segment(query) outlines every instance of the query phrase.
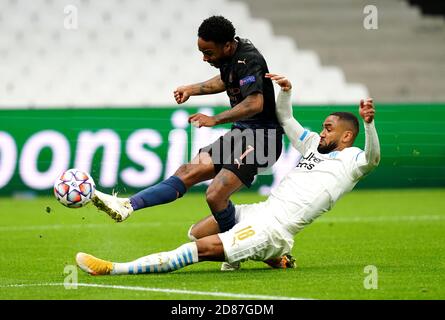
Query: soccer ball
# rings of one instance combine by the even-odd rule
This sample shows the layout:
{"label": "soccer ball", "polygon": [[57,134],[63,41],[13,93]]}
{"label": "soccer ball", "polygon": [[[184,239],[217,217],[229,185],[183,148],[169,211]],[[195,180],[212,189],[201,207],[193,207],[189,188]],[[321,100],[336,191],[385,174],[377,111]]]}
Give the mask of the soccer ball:
{"label": "soccer ball", "polygon": [[87,172],[81,170],[75,169],[70,169],[62,173],[57,179],[54,184],[54,194],[57,200],[66,207],[73,208],[79,208],[86,205],[91,199],[95,191],[95,184],[92,178]]}

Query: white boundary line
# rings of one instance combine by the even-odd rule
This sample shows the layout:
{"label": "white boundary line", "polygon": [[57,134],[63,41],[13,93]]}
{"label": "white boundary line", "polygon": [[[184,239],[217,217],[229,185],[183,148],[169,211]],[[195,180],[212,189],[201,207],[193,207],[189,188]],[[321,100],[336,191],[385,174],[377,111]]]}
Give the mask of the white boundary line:
{"label": "white boundary line", "polygon": [[77,283],[78,284],[72,283],[67,284],[61,283],[39,283],[35,284],[19,284],[1,285],[0,289],[5,288],[15,288],[38,287],[44,287],[46,286],[55,287],[67,285],[74,287],[76,285],[81,287],[113,289],[134,291],[157,292],[172,294],[182,294],[206,296],[221,297],[227,298],[246,299],[273,300],[314,300],[309,298],[264,295],[244,294],[221,292],[212,292],[188,290],[175,289],[132,286],[110,285],[99,284]]}
{"label": "white boundary line", "polygon": [[[346,217],[331,217],[329,216],[318,219],[315,223],[355,223],[378,222],[401,222],[424,221],[445,221],[445,215],[421,215],[419,216],[413,215],[411,216],[368,216]],[[108,228],[112,225],[106,223],[102,224],[90,224],[87,223],[83,224],[65,224],[43,225],[13,226],[0,226],[0,232],[28,231],[49,230],[58,230],[74,228],[86,228],[93,229]],[[159,227],[163,225],[183,225],[182,223],[168,222],[163,223],[157,222],[145,222],[141,223],[124,224],[126,228],[155,227]]]}

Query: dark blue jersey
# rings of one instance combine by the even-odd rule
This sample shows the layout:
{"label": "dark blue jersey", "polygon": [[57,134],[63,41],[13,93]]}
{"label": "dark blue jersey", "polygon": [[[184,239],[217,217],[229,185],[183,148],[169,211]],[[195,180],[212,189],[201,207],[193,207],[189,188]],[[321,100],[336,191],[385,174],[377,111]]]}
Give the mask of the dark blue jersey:
{"label": "dark blue jersey", "polygon": [[234,122],[233,127],[243,129],[250,128],[254,129],[271,128],[282,130],[275,113],[276,108],[273,82],[269,79],[265,78],[265,74],[269,72],[266,61],[262,55],[253,45],[248,39],[243,39],[236,37],[238,44],[236,51],[232,58],[220,67],[221,78],[226,87],[227,95],[229,96],[230,102],[232,108],[241,102],[248,96],[255,93],[262,93],[264,101],[262,112],[256,114],[251,117]]}

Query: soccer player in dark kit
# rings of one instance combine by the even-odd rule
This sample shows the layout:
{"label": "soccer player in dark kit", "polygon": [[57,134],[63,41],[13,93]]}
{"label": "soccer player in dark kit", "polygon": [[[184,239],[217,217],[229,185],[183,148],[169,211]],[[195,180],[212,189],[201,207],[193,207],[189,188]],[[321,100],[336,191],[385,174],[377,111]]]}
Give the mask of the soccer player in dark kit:
{"label": "soccer player in dark kit", "polygon": [[129,198],[119,198],[96,191],[93,202],[98,208],[104,211],[117,221],[124,221],[133,211],[170,202],[182,197],[188,188],[202,181],[213,179],[206,192],[206,197],[212,216],[199,222],[190,229],[189,237],[193,240],[218,232],[225,232],[235,225],[235,208],[229,198],[235,192],[244,186],[250,187],[259,170],[267,169],[275,163],[281,154],[283,130],[278,121],[275,112],[276,107],[273,82],[264,75],[269,72],[265,59],[249,40],[235,36],[235,29],[230,21],[221,16],[213,16],[204,20],[198,30],[198,49],[203,53],[203,60],[219,70],[220,74],[204,82],[178,87],[174,92],[175,101],[179,104],[186,102],[191,96],[218,93],[226,91],[232,108],[213,116],[208,116],[200,113],[190,116],[189,122],[198,127],[211,127],[226,123],[232,123],[231,130],[211,144],[201,149],[198,154],[190,163],[180,166],[174,175],[160,183],[143,190]]}

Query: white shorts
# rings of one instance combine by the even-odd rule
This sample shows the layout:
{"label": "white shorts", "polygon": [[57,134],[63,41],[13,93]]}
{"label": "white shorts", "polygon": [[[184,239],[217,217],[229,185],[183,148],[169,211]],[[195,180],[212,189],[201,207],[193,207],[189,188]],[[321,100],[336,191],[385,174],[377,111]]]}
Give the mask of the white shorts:
{"label": "white shorts", "polygon": [[261,202],[261,203],[246,205],[239,205],[235,206],[237,223],[231,230],[218,234],[223,244],[226,258],[229,263],[250,259],[263,261],[267,259],[278,257],[290,253],[294,242],[292,234],[288,231],[275,219],[273,214],[274,210],[281,210],[269,202]]}

